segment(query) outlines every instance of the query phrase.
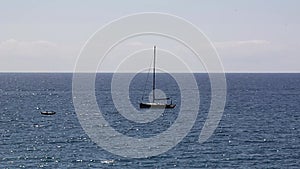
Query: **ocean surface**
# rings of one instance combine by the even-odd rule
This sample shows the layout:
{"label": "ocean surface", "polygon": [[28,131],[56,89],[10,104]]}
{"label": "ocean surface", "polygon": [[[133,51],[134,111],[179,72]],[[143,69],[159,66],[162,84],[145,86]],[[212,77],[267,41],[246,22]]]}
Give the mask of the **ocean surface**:
{"label": "ocean surface", "polygon": [[[105,150],[92,141],[82,128],[75,112],[72,96],[72,74],[66,73],[0,73],[0,168],[145,168],[293,168],[300,168],[300,74],[226,74],[227,86],[227,96],[225,110],[218,127],[210,138],[202,144],[198,143],[198,137],[206,119],[210,104],[211,94],[210,83],[207,74],[194,74],[200,92],[200,105],[197,119],[193,127],[180,143],[168,151],[157,156],[137,159],[118,156]],[[167,96],[172,97],[177,106],[172,110],[166,110],[161,117],[150,123],[135,123],[123,117],[116,109],[111,94],[111,84],[112,74],[97,74],[95,92],[98,104],[106,119],[115,130],[127,136],[141,138],[154,136],[168,129],[176,119],[181,108],[180,101],[181,92],[175,80],[167,74],[157,74],[157,88],[165,92]],[[131,82],[129,86],[129,95],[124,99],[129,99],[134,107],[138,108],[138,103],[144,95],[148,96],[151,88],[149,78],[149,86],[145,85],[146,74],[138,74]],[[56,114],[51,116],[41,115],[40,112],[46,110],[56,111]],[[120,98],[124,97],[120,92]],[[182,74],[183,79],[186,74]],[[122,75],[126,78],[126,74]]]}

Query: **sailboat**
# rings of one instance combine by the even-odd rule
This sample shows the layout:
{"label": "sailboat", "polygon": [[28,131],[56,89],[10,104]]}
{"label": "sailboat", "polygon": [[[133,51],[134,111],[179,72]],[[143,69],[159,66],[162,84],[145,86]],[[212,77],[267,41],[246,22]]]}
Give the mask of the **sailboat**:
{"label": "sailboat", "polygon": [[[154,46],[154,51],[153,58],[154,56],[153,63],[153,75],[152,90],[153,88],[152,97],[153,95],[152,100],[152,102],[140,102],[140,108],[173,108],[177,105],[175,104],[173,104],[171,99],[169,98],[156,98],[155,95],[155,70],[156,54],[156,46]],[[159,100],[170,100],[170,103],[161,103],[155,102]]]}

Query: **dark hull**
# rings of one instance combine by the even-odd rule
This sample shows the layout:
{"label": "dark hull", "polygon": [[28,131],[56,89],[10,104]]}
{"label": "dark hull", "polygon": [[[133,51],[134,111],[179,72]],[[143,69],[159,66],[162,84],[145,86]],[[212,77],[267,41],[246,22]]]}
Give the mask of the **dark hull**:
{"label": "dark hull", "polygon": [[40,113],[43,115],[53,115],[57,113],[53,111],[52,111],[45,111]]}
{"label": "dark hull", "polygon": [[174,104],[164,104],[150,103],[140,103],[140,108],[155,108],[162,109],[166,108],[170,109],[175,108],[176,105]]}

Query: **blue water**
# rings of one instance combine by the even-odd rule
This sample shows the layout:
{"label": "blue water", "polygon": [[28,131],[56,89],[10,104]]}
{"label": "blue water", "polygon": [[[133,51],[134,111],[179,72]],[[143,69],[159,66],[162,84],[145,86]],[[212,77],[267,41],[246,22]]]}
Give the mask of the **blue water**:
{"label": "blue water", "polygon": [[[197,141],[208,111],[211,96],[209,79],[206,74],[195,74],[200,92],[200,109],[196,123],[188,135],[176,146],[170,150],[158,156],[139,159],[124,158],[110,153],[93,143],[81,127],[76,115],[72,101],[72,74],[38,73],[0,73],[0,168],[134,168],[140,167],[155,168],[287,168],[300,168],[300,74],[227,74],[227,98],[225,110],[220,124],[212,136],[204,144],[199,144]],[[137,124],[122,117],[114,107],[110,93],[111,74],[98,74],[96,81],[96,95],[99,106],[112,127],[123,134],[133,137],[150,137],[164,131],[171,126],[178,114],[180,104],[173,110],[166,111],[173,111],[148,124]],[[180,103],[180,93],[178,87],[171,77],[165,74],[157,74],[157,87]],[[145,75],[139,75],[134,78],[130,85],[130,99],[135,107],[143,92]],[[51,116],[40,115],[41,110],[52,110],[58,113]],[[150,92],[150,88],[146,86],[146,93]]]}

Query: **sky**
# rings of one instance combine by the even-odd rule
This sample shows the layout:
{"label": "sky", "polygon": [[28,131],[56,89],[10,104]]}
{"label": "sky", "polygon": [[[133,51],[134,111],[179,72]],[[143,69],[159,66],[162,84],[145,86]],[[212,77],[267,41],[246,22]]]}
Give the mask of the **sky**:
{"label": "sky", "polygon": [[[76,64],[76,60],[82,47],[95,31],[111,21],[127,15],[142,12],[160,12],[172,14],[183,18],[197,26],[210,40],[216,48],[225,72],[300,72],[300,31],[300,1],[296,0],[228,0],[224,1],[210,0],[192,0],[188,1],[178,0],[160,0],[142,1],[136,0],[114,1],[89,0],[85,1],[73,0],[54,0],[50,1],[42,0],[29,0],[25,1],[11,0],[0,0],[0,72],[72,72]],[[139,44],[148,42],[147,40],[135,39],[130,42]],[[114,69],[106,64],[107,71]]]}

